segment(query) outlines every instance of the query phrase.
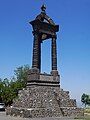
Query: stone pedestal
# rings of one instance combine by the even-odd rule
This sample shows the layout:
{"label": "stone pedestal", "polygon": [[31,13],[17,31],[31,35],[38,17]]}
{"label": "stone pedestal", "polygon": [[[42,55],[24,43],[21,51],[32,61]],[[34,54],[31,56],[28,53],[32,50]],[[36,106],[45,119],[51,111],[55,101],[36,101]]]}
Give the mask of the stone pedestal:
{"label": "stone pedestal", "polygon": [[68,116],[72,116],[74,117],[79,116],[83,116],[83,109],[77,108],[76,104],[76,100],[70,99],[69,92],[62,89],[60,89],[59,80],[60,82],[60,77],[58,74],[56,77],[51,74],[41,74],[37,71],[39,70],[32,69],[29,71],[27,83],[27,87],[24,89],[19,91],[18,97],[19,98],[14,100],[11,108],[8,108],[6,113],[10,115],[17,116],[25,117],[26,118],[43,117],[53,117]]}

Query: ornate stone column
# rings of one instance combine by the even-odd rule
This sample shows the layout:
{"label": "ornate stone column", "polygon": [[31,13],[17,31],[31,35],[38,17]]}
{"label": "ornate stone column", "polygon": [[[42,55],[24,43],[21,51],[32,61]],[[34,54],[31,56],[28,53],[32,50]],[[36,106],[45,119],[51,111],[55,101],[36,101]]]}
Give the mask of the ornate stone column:
{"label": "ornate stone column", "polygon": [[55,35],[52,39],[52,49],[51,47],[52,51],[51,49],[52,53],[51,51],[52,57],[52,71],[55,70],[57,70],[57,54],[56,41],[56,37]]}
{"label": "ornate stone column", "polygon": [[41,47],[40,36],[38,32],[36,31],[33,32],[34,37],[33,46],[33,53],[32,64],[32,68],[36,68],[40,70],[41,65],[40,67],[41,61]]}
{"label": "ornate stone column", "polygon": [[52,69],[51,74],[55,76],[59,75],[58,74],[57,67],[57,52],[56,39],[57,38],[56,35],[52,37],[52,41],[51,50],[52,64]]}

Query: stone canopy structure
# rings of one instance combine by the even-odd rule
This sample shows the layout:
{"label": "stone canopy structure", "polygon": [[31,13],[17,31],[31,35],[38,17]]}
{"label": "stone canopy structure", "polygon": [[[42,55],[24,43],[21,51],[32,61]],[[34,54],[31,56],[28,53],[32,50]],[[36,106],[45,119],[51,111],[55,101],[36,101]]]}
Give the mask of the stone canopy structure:
{"label": "stone canopy structure", "polygon": [[41,43],[45,40],[51,38],[52,40],[52,46],[51,44],[52,48],[52,71],[57,71],[57,54],[56,41],[57,35],[56,37],[56,32],[58,32],[59,28],[59,27],[57,24],[56,26],[52,19],[48,16],[47,15],[45,11],[46,7],[44,5],[41,7],[42,11],[40,14],[40,15],[37,16],[35,20],[30,22],[31,26],[32,24],[33,30],[34,39],[33,48],[33,55],[32,68],[36,68],[40,70],[39,71],[41,70]]}
{"label": "stone canopy structure", "polygon": [[[70,91],[64,91],[60,86],[60,77],[59,73],[57,69],[57,52],[56,41],[57,37],[56,32],[60,31],[59,30],[59,25],[56,25],[52,19],[46,14],[46,8],[44,4],[41,8],[41,13],[32,21],[29,23],[32,25],[33,29],[33,34],[34,38],[33,43],[33,50],[32,67],[28,72],[27,85],[24,89],[19,91],[18,98],[13,101],[12,108],[8,108],[7,110],[7,114],[11,115],[24,117],[28,118],[41,117],[52,117],[71,116],[75,117],[78,116],[83,116],[83,109],[79,108],[77,108],[76,101],[75,99],[70,99],[69,92]],[[46,39],[51,39],[52,44],[51,45],[51,51],[52,65],[51,72],[50,74],[42,73],[41,72],[41,44],[44,40],[48,40]]]}

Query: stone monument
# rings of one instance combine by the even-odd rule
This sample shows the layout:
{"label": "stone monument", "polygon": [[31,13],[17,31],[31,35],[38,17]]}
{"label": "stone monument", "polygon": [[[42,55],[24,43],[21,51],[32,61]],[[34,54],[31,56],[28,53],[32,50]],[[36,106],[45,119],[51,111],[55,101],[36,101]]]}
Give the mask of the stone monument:
{"label": "stone monument", "polygon": [[[60,31],[59,30],[59,25],[56,25],[52,19],[46,14],[46,9],[45,5],[42,5],[41,9],[41,13],[32,21],[29,23],[32,25],[33,29],[33,34],[34,38],[33,43],[33,50],[32,67],[28,72],[27,85],[24,89],[19,91],[18,98],[13,101],[12,107],[7,109],[7,114],[11,115],[24,117],[28,118],[41,117],[52,117],[71,116],[75,117],[79,116],[83,116],[83,109],[77,107],[75,99],[70,99],[69,92],[70,91],[64,91],[60,86],[60,77],[59,73],[57,69],[57,46],[56,41],[57,37],[56,32]],[[41,43],[45,40],[49,40],[51,39],[51,50],[52,66],[51,73],[49,74],[45,73],[41,73]]]}

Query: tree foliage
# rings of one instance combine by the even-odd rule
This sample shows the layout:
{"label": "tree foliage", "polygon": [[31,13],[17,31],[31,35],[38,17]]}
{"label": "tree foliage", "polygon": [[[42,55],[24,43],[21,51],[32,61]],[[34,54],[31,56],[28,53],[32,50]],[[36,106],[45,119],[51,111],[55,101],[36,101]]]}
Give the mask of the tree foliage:
{"label": "tree foliage", "polygon": [[81,97],[81,101],[85,106],[86,108],[86,105],[90,105],[90,95],[83,93],[83,95]]}
{"label": "tree foliage", "polygon": [[19,67],[15,70],[14,71],[14,72],[16,76],[17,81],[18,79],[18,82],[22,83],[20,87],[25,87],[26,85],[27,75],[30,68],[29,65],[26,65]]}
{"label": "tree foliage", "polygon": [[13,87],[11,87],[11,81],[10,83],[9,79],[5,78],[5,79],[0,81],[0,101],[2,102],[3,101],[6,105],[10,105],[15,97],[16,97],[16,92],[15,92]]}
{"label": "tree foliage", "polygon": [[22,66],[17,68],[16,69],[14,72],[15,76],[13,78],[9,79],[5,78],[4,80],[0,79],[0,102],[3,102],[7,105],[5,106],[10,105],[11,105],[13,101],[13,99],[15,99],[18,95],[18,91],[24,88],[25,86],[26,88],[26,83],[28,71],[30,67],[27,65]]}

